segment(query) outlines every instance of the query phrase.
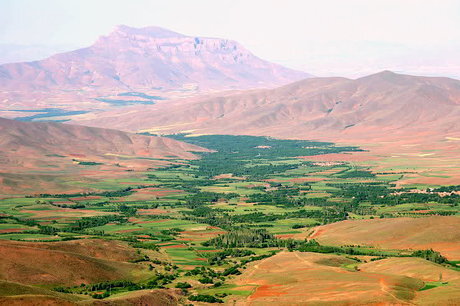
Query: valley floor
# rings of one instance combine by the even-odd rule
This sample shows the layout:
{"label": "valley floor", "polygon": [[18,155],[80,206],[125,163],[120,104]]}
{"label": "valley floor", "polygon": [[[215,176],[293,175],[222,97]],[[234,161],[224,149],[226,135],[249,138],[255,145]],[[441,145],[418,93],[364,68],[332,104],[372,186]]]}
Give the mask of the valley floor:
{"label": "valley floor", "polygon": [[[460,303],[460,185],[399,184],[411,175],[407,169],[385,165],[374,159],[358,160],[367,153],[354,146],[338,146],[330,143],[248,136],[209,135],[192,137],[173,135],[176,139],[211,150],[199,152],[200,160],[175,159],[146,171],[136,170],[123,177],[110,176],[92,183],[87,192],[62,193],[46,192],[18,195],[4,194],[0,200],[0,269],[0,304],[41,304],[54,305],[93,304],[100,305],[147,304],[160,305],[222,303],[238,305],[398,304],[454,305]],[[78,166],[104,177],[104,164],[87,162]],[[81,188],[85,182],[68,182]]]}

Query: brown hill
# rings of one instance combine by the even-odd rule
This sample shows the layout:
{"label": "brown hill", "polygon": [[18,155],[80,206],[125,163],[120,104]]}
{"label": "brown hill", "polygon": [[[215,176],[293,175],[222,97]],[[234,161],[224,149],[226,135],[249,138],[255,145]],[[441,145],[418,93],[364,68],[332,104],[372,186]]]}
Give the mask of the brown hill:
{"label": "brown hill", "polygon": [[96,305],[100,306],[105,305],[121,306],[140,305],[152,305],[171,306],[180,305],[179,300],[182,294],[179,289],[157,289],[153,290],[142,290],[131,292],[121,295],[114,297],[110,297],[106,299],[98,301],[83,301],[78,304],[85,305]]}
{"label": "brown hill", "polygon": [[458,122],[460,115],[460,81],[444,78],[421,77],[397,74],[387,71],[355,80],[341,78],[311,78],[271,90],[258,90],[239,94],[206,99],[182,100],[158,104],[151,107],[133,108],[127,116],[122,112],[110,112],[95,120],[81,120],[82,124],[109,127],[132,131],[149,130],[165,133],[187,131],[198,133],[220,133],[266,135],[293,138],[318,138],[340,140],[357,140],[370,142],[376,139],[385,140],[401,137],[412,138],[416,136],[444,138],[448,136],[458,136],[460,129]]}
{"label": "brown hill", "polygon": [[[362,264],[359,267],[360,271],[389,274],[398,274],[423,280],[424,282],[439,281],[440,276],[442,275],[442,281],[451,283],[453,282],[460,286],[460,271],[448,268],[442,265],[437,264],[421,258],[405,257],[401,258],[388,258],[381,260],[377,260]],[[460,290],[457,295],[457,298],[460,298]]]}
{"label": "brown hill", "polygon": [[180,158],[196,158],[190,151],[204,151],[205,149],[192,145],[167,138],[153,137],[131,134],[115,130],[95,128],[55,123],[42,123],[22,122],[0,118],[0,145],[3,149],[2,154],[15,156],[19,158],[48,154],[99,156],[111,154],[157,158],[173,157]]}
{"label": "brown hill", "polygon": [[247,290],[252,287],[256,287],[251,295],[244,299],[240,299],[238,305],[350,305],[409,305],[416,296],[417,290],[423,287],[423,282],[417,279],[394,274],[350,271],[338,266],[330,266],[327,262],[345,262],[349,259],[335,255],[304,252],[280,252],[274,256],[250,264],[243,273],[235,278],[235,283],[240,286],[235,290]]}
{"label": "brown hill", "polygon": [[379,260],[359,265],[359,271],[375,273],[402,275],[422,280],[427,284],[428,282],[439,281],[441,276],[445,285],[428,290],[424,290],[417,292],[416,298],[412,302],[416,305],[458,305],[460,302],[460,272],[431,262],[420,258],[386,258],[388,259]]}
{"label": "brown hill", "polygon": [[33,306],[44,305],[50,306],[54,305],[58,306],[59,305],[68,306],[77,305],[77,301],[84,299],[73,295],[69,295],[46,289],[0,280],[0,305],[24,306],[25,305]]}
{"label": "brown hill", "polygon": [[42,288],[11,282],[0,280],[0,305],[15,305],[22,306],[27,305],[34,306],[45,305],[49,306],[54,305],[126,305],[163,305],[167,306],[178,305],[179,299],[182,295],[178,289],[165,289],[143,290],[129,292],[102,300],[93,299],[87,296],[81,295],[59,293],[55,291]]}
{"label": "brown hill", "polygon": [[[133,274],[138,278],[143,276],[147,277],[148,273],[147,269],[141,265],[133,264],[122,261],[113,260],[110,256],[111,252],[109,247],[106,248],[107,256],[98,258],[89,256],[85,252],[71,252],[64,249],[62,251],[58,245],[52,248],[43,248],[43,245],[37,247],[34,243],[28,243],[12,242],[4,240],[0,240],[0,255],[2,259],[0,263],[0,275],[3,280],[31,285],[62,285],[67,286],[78,285],[82,283],[95,283],[108,280],[125,279],[133,279]],[[136,252],[131,248],[132,253]]]}
{"label": "brown hill", "polygon": [[[22,122],[0,118],[0,161],[2,168],[0,175],[0,192],[11,193],[22,193],[48,187],[52,190],[54,184],[62,184],[68,176],[86,177],[98,175],[98,170],[104,170],[104,175],[109,177],[113,174],[126,175],[126,170],[146,169],[152,167],[167,164],[169,159],[193,159],[197,157],[191,152],[207,151],[202,148],[163,137],[151,137],[126,133],[120,131],[55,123],[40,123]],[[93,166],[85,168],[85,162]]]}
{"label": "brown hill", "polygon": [[389,249],[432,249],[440,252],[450,260],[460,260],[460,218],[453,216],[446,217],[440,216],[433,217],[415,218],[398,218],[363,220],[348,220],[317,227],[315,231],[310,237],[316,239],[322,244],[337,245],[362,245],[379,247]]}
{"label": "brown hill", "polygon": [[292,70],[263,60],[255,56],[235,41],[217,38],[191,37],[157,27],[133,28],[126,26],[118,26],[111,34],[101,37],[90,47],[55,55],[45,60],[22,63],[0,65],[0,88],[13,91],[36,89],[41,90],[60,89],[101,89],[99,88],[130,90],[150,89],[155,86],[170,89],[176,89],[193,85],[205,89],[221,89],[277,86],[307,77],[306,73]]}
{"label": "brown hill", "polygon": [[97,239],[80,239],[82,240],[77,240],[53,242],[41,242],[27,243],[16,241],[0,241],[4,245],[19,247],[28,246],[33,246],[34,248],[55,251],[59,251],[78,254],[89,257],[114,261],[126,262],[139,258],[135,250],[126,243],[121,241]]}

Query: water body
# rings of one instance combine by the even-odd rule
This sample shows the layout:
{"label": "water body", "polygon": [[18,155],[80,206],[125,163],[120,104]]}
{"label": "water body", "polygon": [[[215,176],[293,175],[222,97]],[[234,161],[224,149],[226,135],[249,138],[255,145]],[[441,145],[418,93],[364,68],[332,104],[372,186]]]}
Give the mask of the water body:
{"label": "water body", "polygon": [[108,98],[96,98],[95,100],[106,103],[108,103],[115,106],[124,106],[137,104],[150,105],[154,105],[156,100],[164,100],[166,99],[160,96],[153,96],[140,92],[126,92],[124,93],[120,93],[116,96],[123,97],[137,97],[141,99],[137,100],[128,100]]}
{"label": "water body", "polygon": [[122,100],[103,98],[96,98],[95,100],[106,103],[108,103],[115,106],[124,106],[137,104],[152,105],[156,103],[150,100]]}
{"label": "water body", "polygon": [[22,121],[38,121],[38,119],[51,118],[47,120],[39,120],[42,121],[49,121],[64,122],[69,120],[64,119],[58,120],[53,120],[52,117],[70,116],[84,114],[89,112],[87,111],[70,111],[62,109],[52,108],[46,108],[42,109],[19,110],[11,110],[9,111],[24,112],[26,113],[29,112],[39,113],[30,116],[16,117],[15,120]]}
{"label": "water body", "polygon": [[144,93],[140,92],[124,92],[126,93],[121,93],[117,95],[120,96],[133,96],[142,98],[152,100],[163,100],[166,99],[160,96],[154,96],[148,95]]}

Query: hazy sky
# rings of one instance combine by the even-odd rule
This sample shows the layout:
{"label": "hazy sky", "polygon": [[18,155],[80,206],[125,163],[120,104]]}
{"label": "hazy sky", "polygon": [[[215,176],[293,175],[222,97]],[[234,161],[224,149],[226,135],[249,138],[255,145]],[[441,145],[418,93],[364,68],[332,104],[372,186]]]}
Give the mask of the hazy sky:
{"label": "hazy sky", "polygon": [[387,69],[418,74],[460,76],[460,0],[320,0],[316,1],[270,0],[124,0],[0,0],[0,44],[39,45],[60,51],[64,45],[79,47],[90,45],[101,35],[109,33],[115,25],[122,24],[137,27],[156,25],[189,35],[222,37],[236,40],[260,57],[318,75],[333,75],[356,76]]}

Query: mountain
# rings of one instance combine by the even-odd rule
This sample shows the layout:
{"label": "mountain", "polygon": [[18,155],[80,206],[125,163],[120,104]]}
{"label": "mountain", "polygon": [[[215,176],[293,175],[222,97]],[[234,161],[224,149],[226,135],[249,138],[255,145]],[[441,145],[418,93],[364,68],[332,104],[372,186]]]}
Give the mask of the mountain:
{"label": "mountain", "polygon": [[128,112],[110,112],[98,116],[96,120],[84,120],[81,124],[109,127],[130,131],[149,130],[153,132],[168,133],[190,131],[194,133],[210,133],[267,135],[288,138],[347,140],[360,140],[356,143],[368,142],[385,139],[438,137],[443,139],[448,136],[457,137],[460,130],[458,122],[460,115],[460,81],[447,78],[421,77],[398,74],[388,71],[353,80],[344,78],[311,78],[270,90],[254,90],[239,94],[205,99],[195,99],[170,101],[141,109],[134,107]]}
{"label": "mountain", "polygon": [[204,151],[205,149],[185,143],[162,137],[150,137],[113,130],[47,122],[23,122],[0,118],[0,145],[3,149],[1,153],[3,157],[9,155],[20,158],[28,155],[39,156],[47,154],[101,156],[112,154],[125,155],[137,157],[164,158],[168,157],[185,158],[196,158],[190,151]]}
{"label": "mountain", "polygon": [[308,74],[283,67],[260,59],[247,50],[237,42],[224,39],[187,36],[157,27],[133,28],[126,26],[118,26],[111,34],[101,37],[90,47],[54,55],[44,60],[22,63],[0,65],[0,89],[17,91],[26,90],[80,90],[84,89],[113,90],[146,90],[154,88],[175,89],[198,87],[205,90],[212,89],[241,89],[257,87],[272,87],[308,77]]}
{"label": "mountain", "polygon": [[47,122],[46,123],[22,122],[0,118],[0,146],[2,147],[1,158],[8,158],[9,165],[14,160],[19,160],[23,158],[39,158],[45,155],[60,154],[58,155],[94,157],[100,159],[105,159],[110,155],[124,155],[133,157],[160,158],[166,158],[170,157],[191,159],[196,158],[192,151],[200,152],[206,150],[196,146],[162,137],[151,137],[123,132],[115,130],[95,128],[81,126]]}
{"label": "mountain", "polygon": [[0,118],[0,162],[2,166],[0,173],[0,193],[17,193],[38,192],[42,190],[46,192],[67,190],[76,191],[82,190],[75,185],[66,185],[69,180],[87,180],[96,182],[111,177],[122,177],[128,174],[133,175],[138,170],[142,171],[171,163],[175,159],[194,159],[198,157],[191,152],[198,152],[209,151],[203,148],[167,138],[137,135],[114,130],[95,128],[57,123],[44,123],[22,122]]}

